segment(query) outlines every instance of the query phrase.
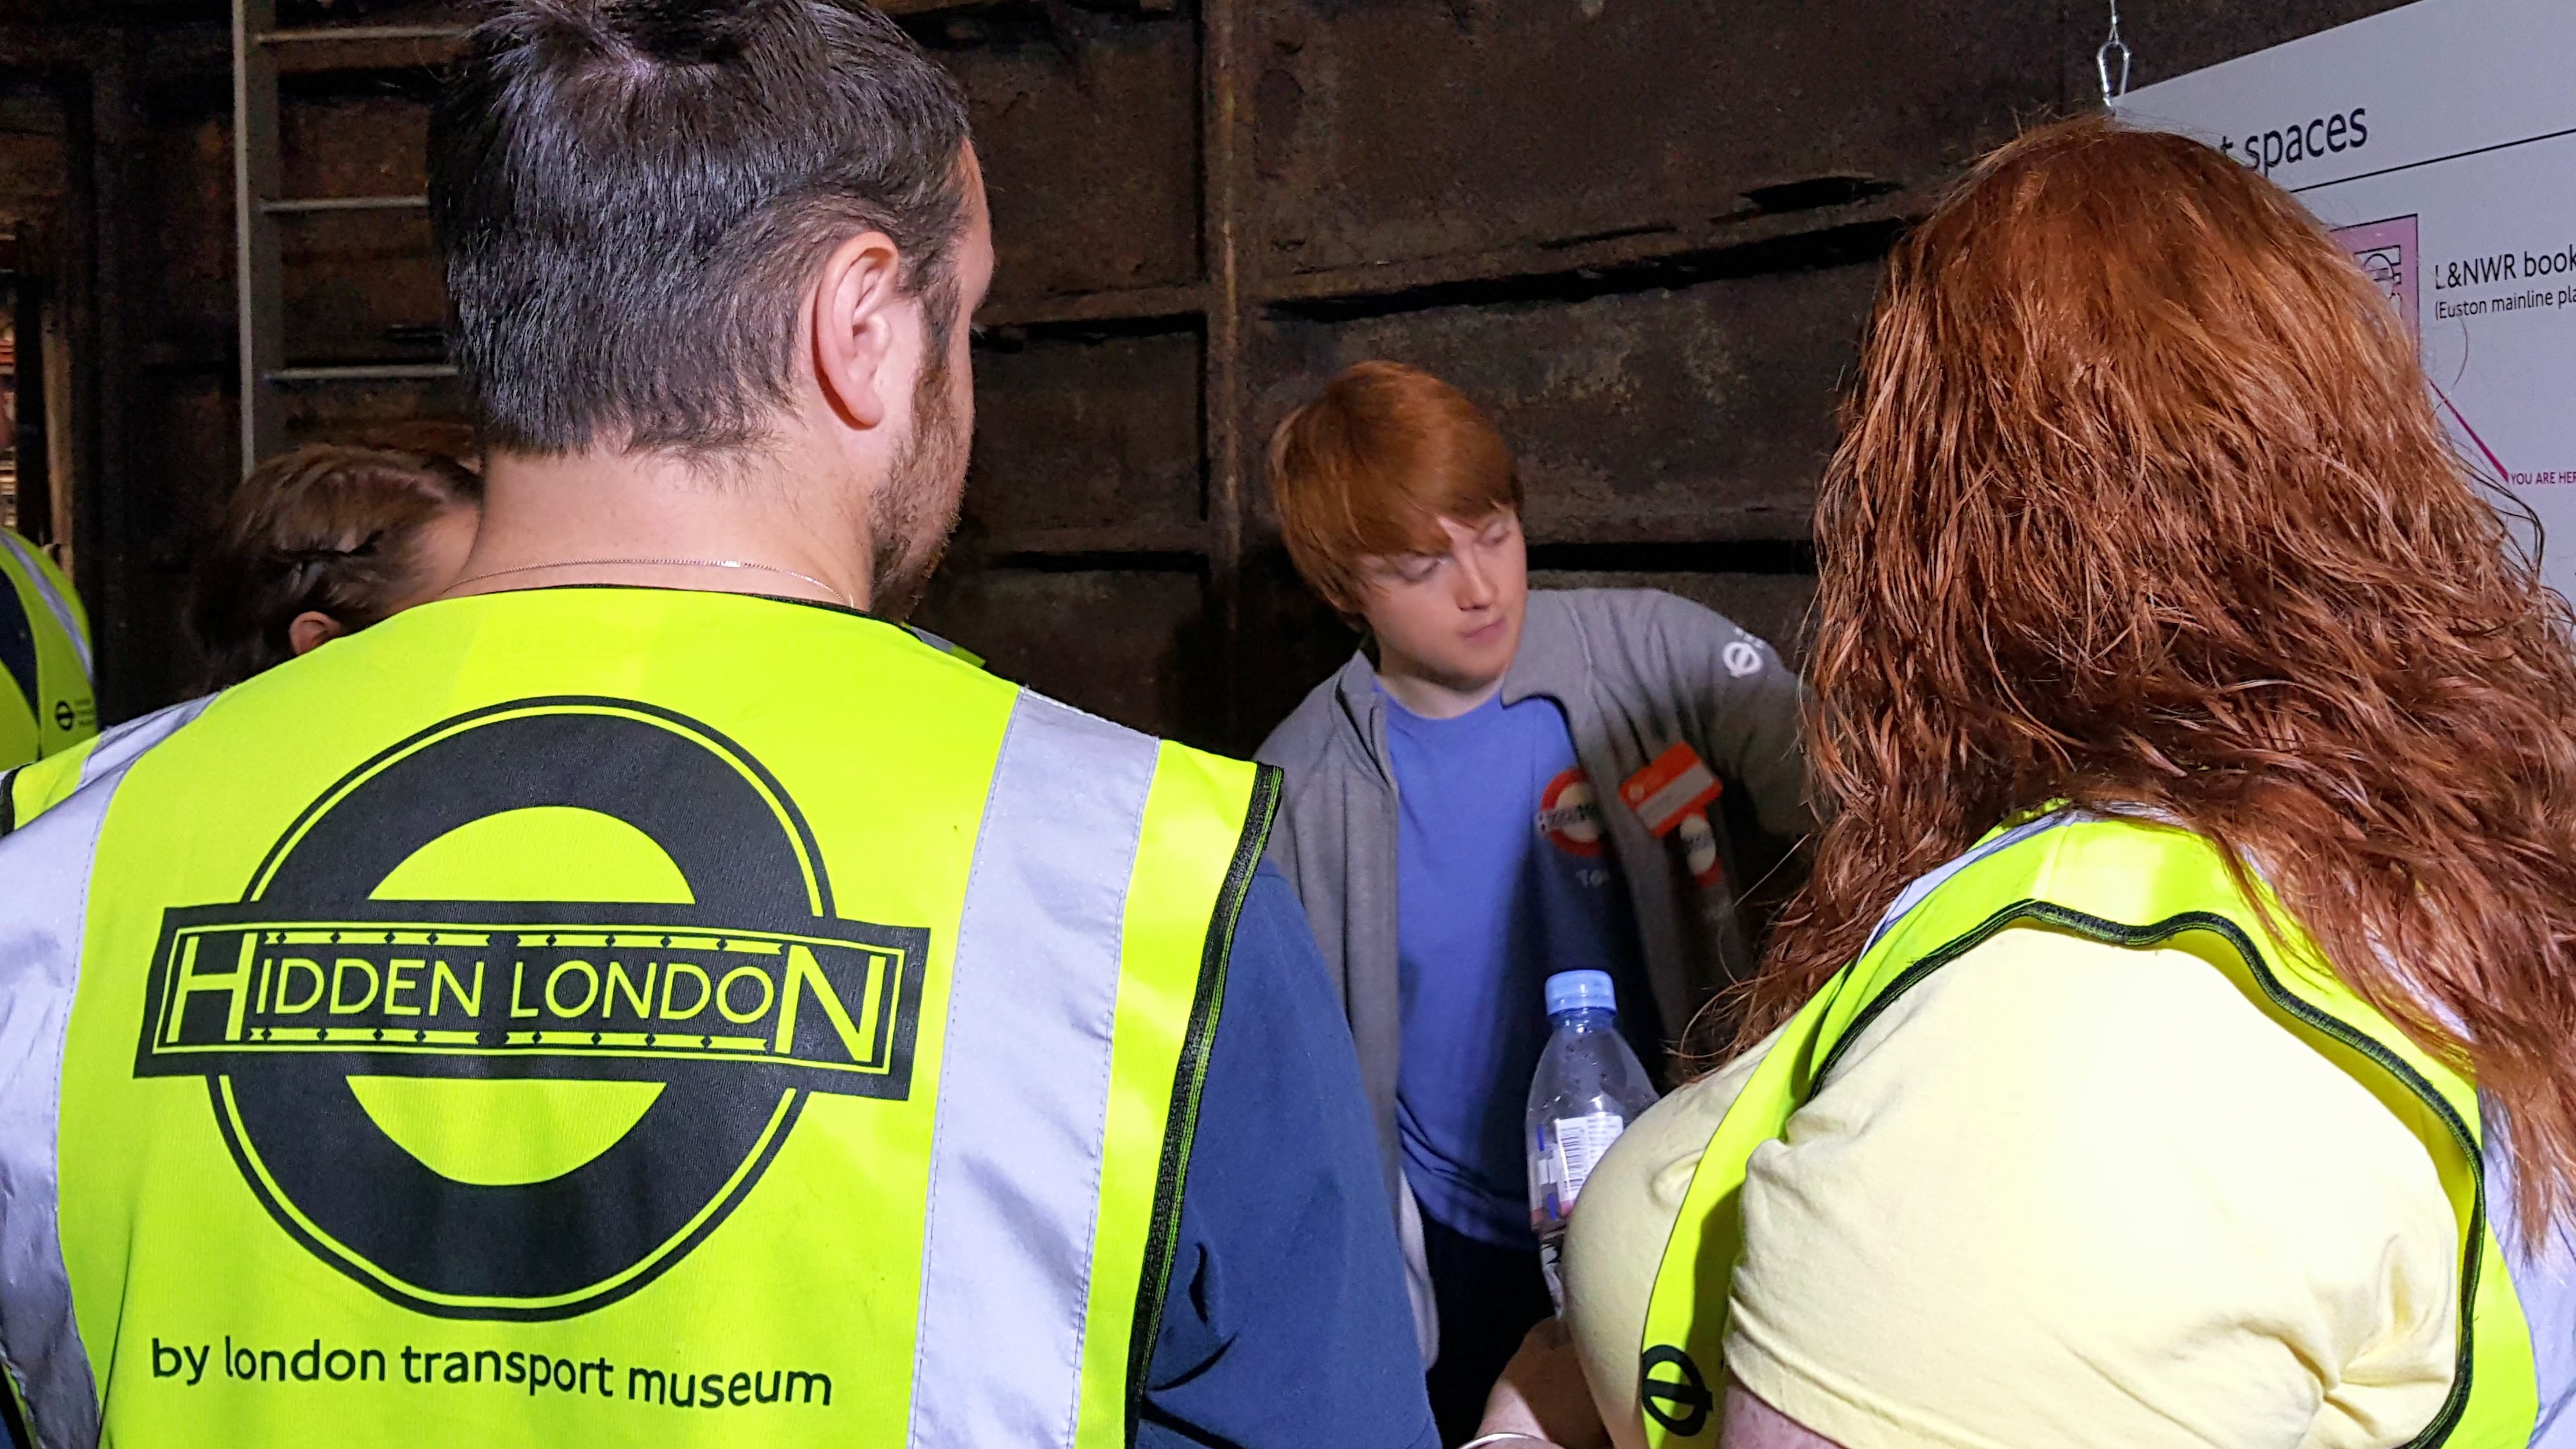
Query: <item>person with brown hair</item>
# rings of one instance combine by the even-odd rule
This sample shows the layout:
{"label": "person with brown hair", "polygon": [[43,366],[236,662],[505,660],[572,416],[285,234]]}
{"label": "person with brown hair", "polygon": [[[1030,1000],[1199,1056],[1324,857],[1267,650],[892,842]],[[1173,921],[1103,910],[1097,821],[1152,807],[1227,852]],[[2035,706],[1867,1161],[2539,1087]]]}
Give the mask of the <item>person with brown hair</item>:
{"label": "person with brown hair", "polygon": [[428,453],[337,444],[311,444],[263,461],[234,491],[210,550],[197,562],[186,617],[188,631],[201,659],[203,689],[220,691],[347,633],[353,633],[444,592],[459,576],[477,531],[482,493],[480,477],[452,459]]}
{"label": "person with brown hair", "polygon": [[[2570,620],[2444,433],[2401,318],[2293,197],[2199,142],[2087,119],[2035,130],[1991,156],[1895,253],[1816,519],[1822,571],[1809,750],[1827,815],[1812,878],[1782,923],[1733,1063],[1660,1103],[1604,1159],[1573,1227],[1568,1272],[1572,1334],[1611,1440],[1623,1446],[2174,1445],[2335,1446],[2566,1444],[2576,1372],[2576,676]],[[1496,1433],[1597,1443],[1601,1428],[1549,1396],[1552,1356],[1534,1345],[1496,1394]]]}
{"label": "person with brown hair", "polygon": [[1554,973],[1598,968],[1614,978],[1621,1023],[1642,1060],[1661,1065],[1670,1037],[1751,964],[1735,894],[1767,873],[1809,827],[1796,746],[1801,688],[1765,643],[1701,606],[1649,590],[1530,591],[1515,457],[1490,419],[1458,390],[1417,368],[1369,361],[1347,370],[1278,428],[1271,455],[1272,491],[1291,558],[1323,600],[1366,627],[1368,645],[1282,724],[1260,751],[1289,781],[1271,854],[1291,876],[1331,965],[1358,1048],[1408,1254],[1433,1403],[1449,1443],[1471,1431],[1493,1379],[1528,1327],[1551,1312],[1532,1226],[1522,1120],[1548,1027],[1543,984]]}

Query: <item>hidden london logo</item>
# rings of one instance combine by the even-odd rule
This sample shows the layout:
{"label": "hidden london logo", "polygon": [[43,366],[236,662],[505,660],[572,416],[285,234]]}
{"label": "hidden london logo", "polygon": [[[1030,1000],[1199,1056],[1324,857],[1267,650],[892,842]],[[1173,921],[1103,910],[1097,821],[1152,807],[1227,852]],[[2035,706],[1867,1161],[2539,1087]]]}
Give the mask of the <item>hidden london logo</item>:
{"label": "hidden london logo", "polygon": [[[782,785],[749,754],[702,723],[631,701],[575,698],[522,701],[446,720],[369,761],[312,804],[271,849],[238,901],[167,910],[150,974],[135,1067],[138,1077],[202,1077],[232,1158],[279,1226],[317,1256],[391,1301],[439,1318],[535,1321],[573,1317],[625,1296],[681,1260],[751,1192],[814,1093],[892,1100],[908,1097],[928,931],[840,920],[816,842]],[[692,903],[377,900],[379,886],[428,845],[508,811],[596,811],[640,832],[679,873]],[[395,1078],[430,1102],[477,1081],[645,1084],[651,1102],[605,1150],[534,1182],[444,1173],[386,1132],[351,1080]]]}

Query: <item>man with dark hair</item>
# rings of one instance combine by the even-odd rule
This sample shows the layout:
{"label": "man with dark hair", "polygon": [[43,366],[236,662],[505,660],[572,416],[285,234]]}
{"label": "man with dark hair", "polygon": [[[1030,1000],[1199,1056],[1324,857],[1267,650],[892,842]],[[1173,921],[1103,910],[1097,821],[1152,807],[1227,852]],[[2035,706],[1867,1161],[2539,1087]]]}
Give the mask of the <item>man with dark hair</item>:
{"label": "man with dark hair", "polygon": [[450,262],[458,359],[488,447],[485,523],[449,596],[21,773],[0,858],[0,1418],[35,1444],[1351,1445],[1414,1449],[1433,1442],[1354,1056],[1297,902],[1259,862],[1279,793],[1273,773],[1144,738],[1006,685],[864,607],[899,608],[930,570],[956,514],[973,414],[966,328],[993,266],[983,191],[957,90],[889,21],[846,0],[507,0],[483,27],[433,130],[432,213]]}

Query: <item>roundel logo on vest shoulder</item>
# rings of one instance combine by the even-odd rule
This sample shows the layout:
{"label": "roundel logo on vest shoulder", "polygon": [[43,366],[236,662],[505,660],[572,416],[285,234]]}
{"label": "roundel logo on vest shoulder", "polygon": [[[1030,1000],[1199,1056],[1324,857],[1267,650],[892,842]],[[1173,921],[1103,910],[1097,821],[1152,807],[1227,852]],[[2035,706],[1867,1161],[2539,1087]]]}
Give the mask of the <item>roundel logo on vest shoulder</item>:
{"label": "roundel logo on vest shoulder", "polygon": [[841,920],[814,836],[779,780],[740,747],[700,722],[632,701],[564,697],[516,702],[445,720],[368,761],[311,804],[267,853],[236,902],[165,911],[141,1026],[136,1075],[203,1077],[232,1157],[276,1222],[308,1250],[379,1294],[416,1311],[452,1318],[563,1319],[617,1301],[681,1260],[749,1195],[813,1095],[907,1098],[928,930]]}

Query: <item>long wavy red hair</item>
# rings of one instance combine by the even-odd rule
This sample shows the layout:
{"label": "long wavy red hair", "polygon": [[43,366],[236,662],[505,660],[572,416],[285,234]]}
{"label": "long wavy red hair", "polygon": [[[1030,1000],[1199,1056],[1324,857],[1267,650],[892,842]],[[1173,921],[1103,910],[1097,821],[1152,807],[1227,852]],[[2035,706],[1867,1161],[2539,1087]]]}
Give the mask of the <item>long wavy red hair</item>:
{"label": "long wavy red hair", "polygon": [[2511,1123],[2527,1229],[2560,1217],[2576,1183],[2576,661],[2570,620],[2444,433],[2400,315],[2297,201],[2212,148],[2089,119],[2034,130],[1993,154],[1894,254],[1816,517],[1821,569],[1808,744],[1825,824],[1811,881],[1783,918],[1767,968],[1750,990],[1743,1041],[1756,1041],[1854,957],[1897,892],[2009,816],[2053,801],[2155,810],[2256,863],[2341,977],[2425,1048],[2470,1072]]}

